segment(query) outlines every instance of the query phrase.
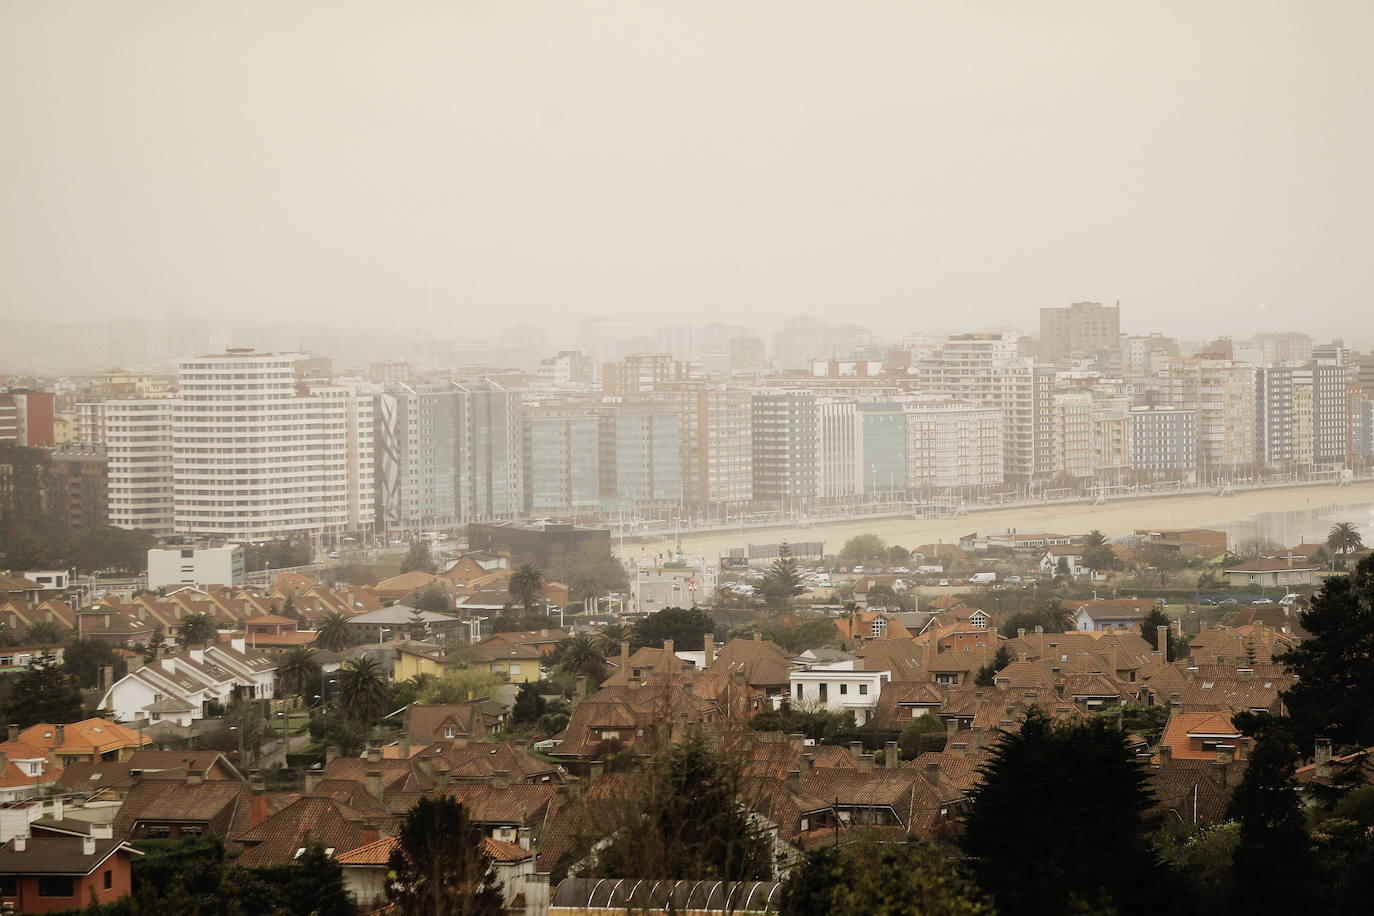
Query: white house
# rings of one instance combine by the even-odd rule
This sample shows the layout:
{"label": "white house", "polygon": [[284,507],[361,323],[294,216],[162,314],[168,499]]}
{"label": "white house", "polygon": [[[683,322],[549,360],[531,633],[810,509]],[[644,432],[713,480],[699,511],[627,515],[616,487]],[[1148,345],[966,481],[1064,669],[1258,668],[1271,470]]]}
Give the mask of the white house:
{"label": "white house", "polygon": [[245,551],[241,544],[225,544],[221,546],[209,546],[154,548],[148,551],[147,588],[152,589],[169,586],[188,585],[239,585],[245,581]]}
{"label": "white house", "polygon": [[854,712],[856,725],[865,725],[877,704],[882,685],[892,680],[890,671],[853,670],[851,664],[794,670],[790,673],[788,694],[793,705],[816,706],[835,712]]}
{"label": "white house", "polygon": [[1058,575],[1061,558],[1068,567],[1069,574],[1075,578],[1086,575],[1090,572],[1087,567],[1083,565],[1083,552],[1056,547],[1048,549],[1043,553],[1037,567],[1039,572],[1050,575]]}
{"label": "white house", "polygon": [[120,679],[102,697],[100,708],[111,710],[120,721],[148,720],[150,724],[171,722],[183,726],[206,716],[211,703],[227,705],[237,687],[248,698],[271,697],[275,690],[276,663],[269,655],[245,648],[243,639],[233,639],[230,646],[213,645],[203,649],[189,648],[159,658]]}

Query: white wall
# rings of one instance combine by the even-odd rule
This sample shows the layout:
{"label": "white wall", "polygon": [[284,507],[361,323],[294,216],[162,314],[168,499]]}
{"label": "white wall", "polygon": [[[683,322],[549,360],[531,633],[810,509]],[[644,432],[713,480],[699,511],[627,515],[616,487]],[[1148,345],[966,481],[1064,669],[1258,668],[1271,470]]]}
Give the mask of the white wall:
{"label": "white wall", "polygon": [[220,547],[176,548],[156,548],[148,550],[148,588],[153,589],[165,586],[196,585],[234,585],[244,583],[244,553],[242,545],[231,544]]}

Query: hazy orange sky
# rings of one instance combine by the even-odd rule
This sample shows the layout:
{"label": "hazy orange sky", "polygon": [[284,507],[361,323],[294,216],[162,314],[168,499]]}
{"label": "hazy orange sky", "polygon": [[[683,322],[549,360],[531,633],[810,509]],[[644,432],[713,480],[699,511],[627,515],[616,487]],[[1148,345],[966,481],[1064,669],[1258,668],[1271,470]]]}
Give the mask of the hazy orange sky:
{"label": "hazy orange sky", "polygon": [[10,0],[0,10],[0,317],[198,314],[361,324],[383,317],[457,332],[467,320],[563,322],[593,312],[649,322],[718,319],[767,326],[796,311],[855,321],[889,332],[1005,323],[1034,329],[1039,307],[1083,299],[1123,302],[1123,330],[1188,336],[1293,329],[1360,339],[1371,296],[1374,135],[1374,2],[1123,2],[1076,0],[853,3],[745,2],[246,2]]}

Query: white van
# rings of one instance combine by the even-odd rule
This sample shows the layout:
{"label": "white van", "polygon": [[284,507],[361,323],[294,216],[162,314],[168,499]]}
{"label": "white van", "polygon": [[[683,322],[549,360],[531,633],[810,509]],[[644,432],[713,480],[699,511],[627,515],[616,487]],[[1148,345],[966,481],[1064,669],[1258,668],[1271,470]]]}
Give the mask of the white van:
{"label": "white van", "polygon": [[997,574],[994,572],[979,572],[970,577],[968,581],[970,585],[988,585],[997,582]]}

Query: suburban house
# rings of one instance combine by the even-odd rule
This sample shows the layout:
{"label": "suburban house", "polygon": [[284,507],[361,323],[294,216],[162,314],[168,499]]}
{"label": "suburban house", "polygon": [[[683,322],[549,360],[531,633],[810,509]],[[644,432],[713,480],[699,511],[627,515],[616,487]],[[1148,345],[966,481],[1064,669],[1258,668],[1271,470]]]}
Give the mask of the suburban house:
{"label": "suburban house", "polygon": [[152,741],[134,730],[101,718],[92,718],[78,722],[61,724],[39,723],[19,732],[15,740],[21,744],[42,750],[49,759],[64,767],[73,763],[85,763],[106,760],[123,761],[143,745]]}
{"label": "suburban house", "polygon": [[92,903],[99,905],[109,904],[131,893],[131,857],[142,854],[122,841],[113,838],[108,825],[93,825],[87,836],[18,836],[0,846],[0,904],[17,913],[42,913],[78,910]]}
{"label": "suburban house", "polygon": [[1061,571],[1060,566],[1062,561],[1070,576],[1076,578],[1089,574],[1089,569],[1083,563],[1083,555],[1081,550],[1076,550],[1063,547],[1054,547],[1044,551],[1037,565],[1037,569],[1040,573],[1048,575],[1058,575]]}
{"label": "suburban house", "polygon": [[1243,562],[1225,569],[1229,586],[1258,585],[1264,587],[1285,587],[1298,585],[1317,586],[1323,582],[1327,574],[1318,564],[1293,556],[1278,558],[1262,558]]}
{"label": "suburban house", "polygon": [[135,780],[121,804],[113,824],[116,835],[130,839],[181,839],[203,836],[214,836],[232,850],[236,838],[254,825],[254,795],[242,779],[205,779],[203,771],[187,770],[184,777],[178,778],[176,769],[161,775],[145,775]]}
{"label": "suburban house", "polygon": [[1140,623],[1155,606],[1152,599],[1101,599],[1078,603],[1070,602],[1069,606],[1074,618],[1074,628],[1079,631],[1124,630],[1134,632],[1138,631]]}
{"label": "suburban house", "polygon": [[245,647],[243,638],[234,638],[228,646],[214,645],[203,648],[190,647],[158,658],[117,681],[101,699],[100,708],[110,710],[122,721],[148,720],[149,724],[172,723],[183,727],[207,715],[211,704],[227,705],[237,688],[247,698],[271,697],[275,690],[277,664],[271,655]]}
{"label": "suburban house", "polygon": [[856,725],[864,726],[877,705],[883,685],[891,681],[891,672],[884,671],[855,670],[851,668],[830,667],[795,670],[789,673],[789,696],[795,706],[818,706],[833,712],[853,712]]}

